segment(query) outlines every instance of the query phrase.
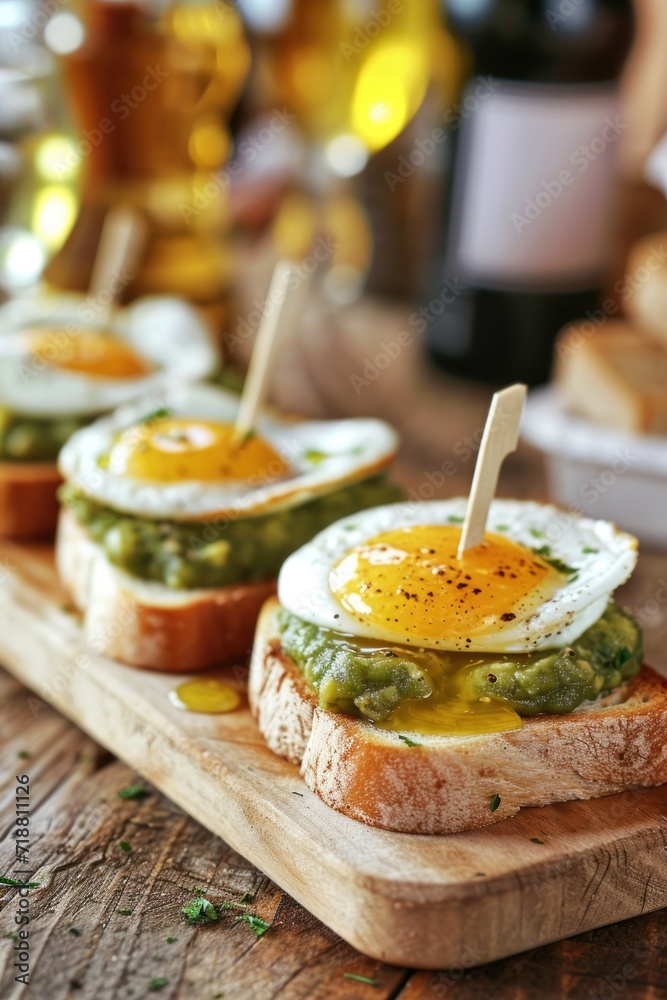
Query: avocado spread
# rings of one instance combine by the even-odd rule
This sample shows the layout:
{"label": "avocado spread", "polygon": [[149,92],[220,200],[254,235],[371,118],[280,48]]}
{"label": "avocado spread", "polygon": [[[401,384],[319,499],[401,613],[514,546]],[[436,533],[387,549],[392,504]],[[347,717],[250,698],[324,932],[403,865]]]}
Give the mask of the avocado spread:
{"label": "avocado spread", "polygon": [[163,583],[174,589],[221,587],[245,581],[272,579],[288,556],[326,526],[341,518],[369,507],[401,500],[403,495],[400,489],[385,480],[384,476],[376,476],[370,479],[352,484],[298,506],[255,517],[198,522],[151,521],[118,512],[100,505],[67,484],[60,488],[59,495],[61,501],[87,529],[91,539],[101,546],[110,562],[134,576]]}
{"label": "avocado spread", "polygon": [[82,417],[41,418],[18,415],[0,407],[0,460],[7,461],[44,462],[55,461],[61,448],[73,433],[93,420],[93,415]]}
{"label": "avocado spread", "polygon": [[481,698],[501,699],[522,716],[569,713],[581,704],[611,690],[638,672],[642,658],[642,631],[630,614],[611,602],[600,619],[569,647],[527,653],[490,654],[456,653],[384,645],[318,628],[281,609],[279,615],[282,650],[291,658],[317,694],[320,708],[366,717],[378,723],[389,719],[403,700],[448,696],[477,700]]}

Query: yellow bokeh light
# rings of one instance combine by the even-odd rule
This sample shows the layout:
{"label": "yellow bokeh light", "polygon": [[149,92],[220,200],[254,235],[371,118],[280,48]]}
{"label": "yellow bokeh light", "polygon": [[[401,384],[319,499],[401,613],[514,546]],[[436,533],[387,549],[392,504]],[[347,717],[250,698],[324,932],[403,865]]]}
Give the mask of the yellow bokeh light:
{"label": "yellow bokeh light", "polygon": [[34,160],[35,168],[40,177],[47,181],[67,182],[75,177],[79,170],[80,158],[71,140],[62,135],[52,135],[45,138],[36,149]]}
{"label": "yellow bokeh light", "polygon": [[202,169],[213,169],[218,167],[227,160],[231,151],[231,144],[227,134],[218,121],[206,120],[197,124],[193,130],[189,142],[189,153],[194,163]]}
{"label": "yellow bokeh light", "polygon": [[384,147],[400,133],[419,107],[425,95],[428,82],[428,62],[416,45],[401,44],[384,47],[368,60],[359,74],[352,103],[352,128],[372,152]]}
{"label": "yellow bokeh light", "polygon": [[75,194],[67,187],[60,185],[48,185],[39,191],[35,197],[32,215],[32,231],[48,249],[53,250],[58,249],[68,234],[75,220],[77,209],[77,200]]}

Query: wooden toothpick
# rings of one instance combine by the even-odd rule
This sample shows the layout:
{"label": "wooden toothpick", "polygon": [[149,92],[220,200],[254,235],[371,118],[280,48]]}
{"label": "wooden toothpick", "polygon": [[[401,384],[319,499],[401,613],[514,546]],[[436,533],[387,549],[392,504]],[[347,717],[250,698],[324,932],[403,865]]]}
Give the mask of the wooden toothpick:
{"label": "wooden toothpick", "polygon": [[132,276],[145,242],[146,232],[145,222],[138,212],[128,206],[118,205],[107,212],[103,226],[94,263],[89,286],[89,297],[96,300],[97,321],[102,325],[109,325],[116,302],[127,282]]}
{"label": "wooden toothpick", "polygon": [[234,437],[236,441],[243,441],[255,426],[258,412],[264,401],[267,392],[271,362],[276,341],[276,335],[288,292],[290,280],[294,272],[293,264],[282,259],[275,265],[252,355],[236,419]]}
{"label": "wooden toothpick", "polygon": [[495,393],[492,399],[477,459],[458,551],[459,559],[466,549],[475,547],[483,541],[489,509],[495,493],[501,466],[507,455],[517,448],[519,427],[527,390],[525,385],[517,383]]}

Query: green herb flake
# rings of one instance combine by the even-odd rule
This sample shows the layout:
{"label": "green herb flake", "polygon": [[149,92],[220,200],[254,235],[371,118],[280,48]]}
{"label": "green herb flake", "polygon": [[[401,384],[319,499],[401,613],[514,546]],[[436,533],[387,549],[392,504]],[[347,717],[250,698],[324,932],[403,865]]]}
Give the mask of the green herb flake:
{"label": "green herb flake", "polygon": [[540,839],[536,837],[531,837],[530,840],[531,842],[536,844],[543,845],[546,843]]}
{"label": "green herb flake", "polygon": [[25,882],[13,879],[8,877],[0,876],[0,884],[13,887],[28,888],[33,888],[37,887],[42,883],[36,882]]}
{"label": "green herb flake", "polygon": [[397,737],[409,747],[415,747],[423,745],[416,741],[414,741],[408,737],[400,733]]}
{"label": "green herb flake", "polygon": [[351,980],[364,984],[375,987],[379,985],[377,981],[371,978],[356,974],[350,973],[344,973],[342,977]]}
{"label": "green herb flake", "polygon": [[306,461],[313,465],[318,465],[331,456],[324,452],[314,449],[310,449],[305,451],[303,456]]}
{"label": "green herb flake", "polygon": [[156,991],[160,990],[167,985],[167,979],[162,977],[151,979],[148,983],[148,989],[151,991]]}
{"label": "green herb flake", "polygon": [[19,759],[29,759],[31,755],[28,751],[24,750],[20,750],[17,755]]}
{"label": "green herb flake", "polygon": [[447,522],[454,524],[460,524],[464,523],[464,517],[455,515],[451,515],[447,517]]}
{"label": "green herb flake", "polygon": [[69,934],[75,937],[79,937],[81,936],[81,932],[75,927],[71,927],[67,930]]}
{"label": "green herb flake", "polygon": [[501,797],[496,793],[490,797],[489,804],[490,810],[492,813],[497,810],[501,803]]}
{"label": "green herb flake", "polygon": [[254,899],[253,893],[247,891],[242,894],[239,900],[239,906],[247,902],[252,902]]}
{"label": "green herb flake", "polygon": [[133,800],[142,799],[150,795],[150,791],[144,783],[132,784],[121,789],[117,793],[118,797],[124,800]]}
{"label": "green herb flake", "polygon": [[178,939],[174,938],[176,937],[170,936],[166,938],[166,943],[171,944],[172,944]]}
{"label": "green herb flake", "polygon": [[182,912],[187,918],[187,922],[192,925],[213,923],[218,919],[219,915],[214,905],[204,896],[200,895],[182,908]]}
{"label": "green herb flake", "polygon": [[137,423],[140,424],[148,424],[160,420],[168,418],[172,413],[171,409],[164,407],[158,407],[141,418]]}
{"label": "green herb flake", "polygon": [[538,529],[534,528],[530,528],[530,533],[533,537],[538,538],[540,539],[545,537],[544,533]]}
{"label": "green herb flake", "polygon": [[509,530],[509,525],[505,524],[498,524],[500,525],[496,525],[495,530],[501,532],[505,532]]}
{"label": "green herb flake", "polygon": [[132,846],[128,841],[122,840],[119,842],[119,846],[122,851],[129,853],[132,851]]}
{"label": "green herb flake", "polygon": [[599,549],[592,547],[588,546],[584,546],[582,550],[583,554],[597,554],[599,551]]}
{"label": "green herb flake", "polygon": [[120,915],[126,916],[130,915],[134,912],[133,911],[129,909],[120,909],[116,912]]}
{"label": "green herb flake", "polygon": [[551,549],[547,544],[539,548],[533,548],[532,551],[558,572],[565,575],[571,575],[577,573],[577,568],[570,566],[558,558],[551,555]]}
{"label": "green herb flake", "polygon": [[270,924],[258,917],[252,914],[243,914],[235,918],[235,922],[246,922],[254,932],[258,938],[262,937],[270,927]]}

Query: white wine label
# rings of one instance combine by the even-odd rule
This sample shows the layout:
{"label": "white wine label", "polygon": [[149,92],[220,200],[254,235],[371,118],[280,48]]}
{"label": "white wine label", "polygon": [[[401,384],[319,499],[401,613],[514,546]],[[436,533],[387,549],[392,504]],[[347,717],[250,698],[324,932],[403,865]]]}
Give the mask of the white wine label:
{"label": "white wine label", "polygon": [[453,183],[447,263],[461,278],[485,287],[548,290],[594,287],[608,264],[616,146],[627,125],[618,116],[615,86],[538,85],[495,80],[497,87],[461,124]]}

